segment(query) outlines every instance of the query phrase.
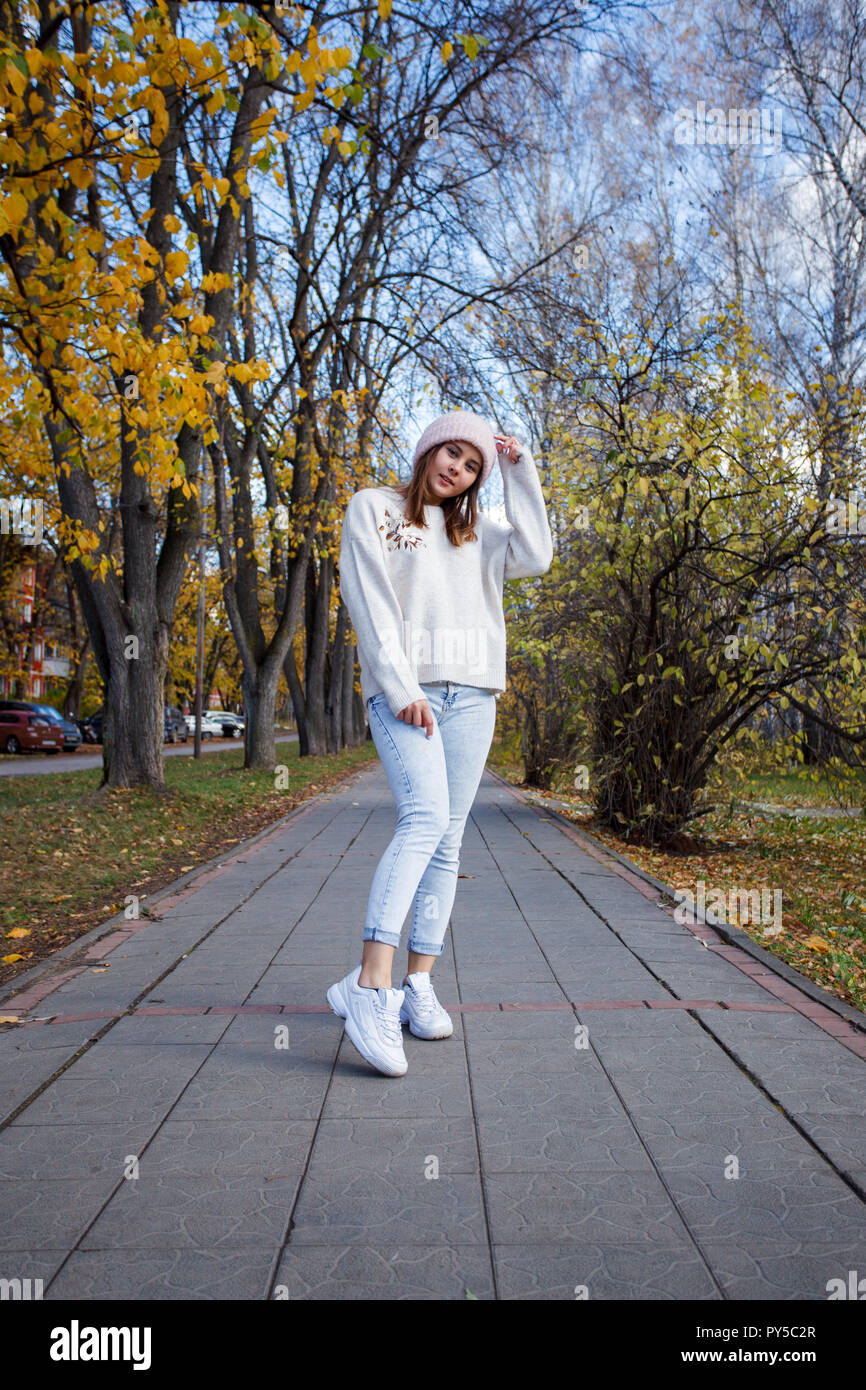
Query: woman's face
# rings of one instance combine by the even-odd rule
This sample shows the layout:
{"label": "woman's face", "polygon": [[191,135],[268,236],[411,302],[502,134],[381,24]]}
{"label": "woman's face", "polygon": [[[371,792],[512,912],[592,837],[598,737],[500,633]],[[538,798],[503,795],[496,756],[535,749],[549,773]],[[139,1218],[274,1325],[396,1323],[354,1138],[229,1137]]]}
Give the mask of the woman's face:
{"label": "woman's face", "polygon": [[467,490],[481,473],[483,459],[478,447],[463,441],[448,441],[439,447],[428,463],[425,477],[428,500],[434,504],[440,504],[445,498],[458,496]]}

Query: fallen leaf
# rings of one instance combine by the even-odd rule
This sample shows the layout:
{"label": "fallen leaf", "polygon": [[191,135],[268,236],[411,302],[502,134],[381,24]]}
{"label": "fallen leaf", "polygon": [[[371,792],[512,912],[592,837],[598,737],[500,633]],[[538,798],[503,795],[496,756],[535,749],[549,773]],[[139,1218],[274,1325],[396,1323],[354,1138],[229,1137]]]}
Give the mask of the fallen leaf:
{"label": "fallen leaf", "polygon": [[820,952],[827,953],[832,949],[829,943],[823,938],[815,934],[813,934],[805,939],[804,944]]}
{"label": "fallen leaf", "polygon": [[0,958],[0,963],[9,964],[16,962],[24,958],[23,954],[10,954]]}
{"label": "fallen leaf", "polygon": [[8,932],[7,936],[11,938],[23,938],[30,934],[30,929],[26,929],[22,927],[17,927]]}

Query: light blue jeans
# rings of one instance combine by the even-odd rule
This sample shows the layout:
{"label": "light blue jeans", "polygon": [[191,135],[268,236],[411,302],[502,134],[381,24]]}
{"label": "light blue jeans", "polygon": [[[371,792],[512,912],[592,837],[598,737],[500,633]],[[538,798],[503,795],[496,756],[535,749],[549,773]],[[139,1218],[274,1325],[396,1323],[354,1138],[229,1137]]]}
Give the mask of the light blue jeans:
{"label": "light blue jeans", "polygon": [[406,913],[413,907],[408,949],[422,955],[441,955],[456,891],[460,844],[492,741],[497,710],[496,695],[482,688],[451,682],[435,682],[421,686],[434,716],[434,730],[429,740],[424,727],[408,724],[391,713],[383,691],[370,697],[367,703],[370,730],[398,808],[395,834],[377,866],[370,892],[363,938],[398,947]]}

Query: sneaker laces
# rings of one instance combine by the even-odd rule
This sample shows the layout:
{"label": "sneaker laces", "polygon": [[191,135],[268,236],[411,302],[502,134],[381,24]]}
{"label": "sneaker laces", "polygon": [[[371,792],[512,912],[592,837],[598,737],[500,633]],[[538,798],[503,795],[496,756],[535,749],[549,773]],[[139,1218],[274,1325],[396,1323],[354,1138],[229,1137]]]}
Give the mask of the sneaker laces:
{"label": "sneaker laces", "polygon": [[442,1009],[428,976],[425,984],[419,989],[415,987],[415,995],[417,1003],[417,1010],[419,1014],[426,1015]]}
{"label": "sneaker laces", "polygon": [[402,1042],[402,1031],[399,1019],[399,1010],[390,1010],[382,1003],[378,989],[374,996],[373,1002],[381,1029],[390,1043],[394,1045]]}

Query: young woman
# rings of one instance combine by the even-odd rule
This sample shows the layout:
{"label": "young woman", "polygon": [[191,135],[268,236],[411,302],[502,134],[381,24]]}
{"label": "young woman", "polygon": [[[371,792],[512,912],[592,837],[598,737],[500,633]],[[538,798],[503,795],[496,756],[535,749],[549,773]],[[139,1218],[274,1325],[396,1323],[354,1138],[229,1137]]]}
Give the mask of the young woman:
{"label": "young woman", "polygon": [[[442,952],[456,888],[461,840],[493,738],[497,697],[505,690],[506,639],[502,597],[504,579],[544,574],[552,563],[552,540],[541,486],[531,452],[512,437],[495,436],[483,418],[465,410],[442,415],[424,431],[415,449],[413,479],[400,487],[365,487],[350,497],[343,521],[340,557],[340,589],[357,635],[362,689],[372,735],[397,805],[397,829],[375,872],[368,902],[361,963],[328,990],[327,999],[360,1055],[385,1076],[406,1074],[401,1023],[422,1039],[450,1037],[454,1024],[437,999],[430,980],[431,967]],[[499,456],[508,525],[502,526],[478,511],[478,492]],[[411,907],[408,966],[402,989],[391,988],[391,962]]]}

